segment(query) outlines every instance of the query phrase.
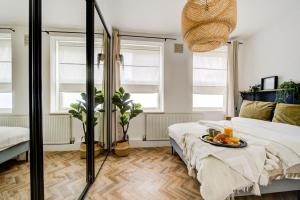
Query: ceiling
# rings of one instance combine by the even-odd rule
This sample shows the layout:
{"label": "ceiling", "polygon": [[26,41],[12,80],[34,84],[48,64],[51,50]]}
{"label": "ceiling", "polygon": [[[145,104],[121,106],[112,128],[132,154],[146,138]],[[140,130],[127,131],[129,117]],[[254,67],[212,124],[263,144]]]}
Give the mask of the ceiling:
{"label": "ceiling", "polygon": [[[187,0],[105,0],[104,3],[108,4],[108,8],[112,11],[110,17],[110,22],[113,26],[118,27],[121,31],[132,32],[152,33],[163,34],[173,34],[180,35],[181,17],[181,11],[186,1]],[[246,37],[255,33],[261,29],[293,11],[299,11],[300,7],[300,0],[237,0],[238,6],[238,22],[236,30],[232,33],[232,37]]]}
{"label": "ceiling", "polygon": [[[181,12],[186,0],[97,0],[103,10],[107,23],[125,32],[133,32],[172,35],[180,35],[180,24]],[[300,7],[300,0],[237,0],[238,4],[238,22],[236,30],[232,33],[231,37],[247,37],[255,33],[266,26],[279,20],[287,15],[291,12],[297,12]],[[85,28],[85,0],[43,0],[43,26],[62,28]],[[0,24],[13,25],[24,25],[28,24],[28,0],[0,0]]]}
{"label": "ceiling", "polygon": [[[62,28],[75,29],[85,29],[85,0],[42,0],[42,23],[44,27]],[[19,25],[28,26],[29,20],[28,13],[29,5],[29,0],[0,0],[0,25]],[[100,18],[95,18],[97,26],[96,28],[100,30]]]}

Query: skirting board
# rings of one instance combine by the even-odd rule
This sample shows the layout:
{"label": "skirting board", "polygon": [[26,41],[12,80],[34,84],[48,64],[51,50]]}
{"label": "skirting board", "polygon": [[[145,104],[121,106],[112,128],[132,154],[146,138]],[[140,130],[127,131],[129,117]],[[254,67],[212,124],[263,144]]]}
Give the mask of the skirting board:
{"label": "skirting board", "polygon": [[150,141],[134,140],[130,140],[129,143],[131,148],[140,148],[157,147],[161,147],[170,146],[170,142],[168,141]]}
{"label": "skirting board", "polygon": [[80,148],[80,143],[76,143],[74,144],[69,144],[53,145],[44,145],[43,148],[44,151],[78,151]]}

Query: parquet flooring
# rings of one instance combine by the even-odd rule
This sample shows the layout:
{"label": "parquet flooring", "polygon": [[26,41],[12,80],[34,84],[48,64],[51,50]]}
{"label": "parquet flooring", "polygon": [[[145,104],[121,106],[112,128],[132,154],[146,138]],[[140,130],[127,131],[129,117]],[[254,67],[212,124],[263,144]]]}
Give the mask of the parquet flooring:
{"label": "parquet flooring", "polygon": [[[108,158],[94,184],[85,199],[94,200],[175,200],[202,200],[201,196],[199,192],[199,183],[187,175],[187,171],[183,162],[176,156],[172,156],[169,148],[142,148],[138,149],[131,149],[129,157],[120,158],[111,153]],[[76,200],[85,186],[85,160],[79,159],[79,153],[75,151],[73,152],[45,152],[45,200]],[[0,200],[25,200],[29,199],[29,163],[17,161],[11,161],[0,165]],[[287,193],[264,195],[261,197],[247,197],[235,198],[239,200],[297,200],[296,193]],[[101,163],[97,161],[103,160],[105,156],[101,156],[96,159],[97,169]]]}
{"label": "parquet flooring", "polygon": [[[86,159],[80,159],[78,151],[72,151],[68,152],[44,152],[44,160],[45,200],[72,200],[77,199],[83,190],[86,184]],[[30,190],[29,192],[30,184],[29,163],[22,161],[12,160],[0,165],[0,200],[30,200]],[[99,169],[105,154],[97,157],[95,161],[95,169]]]}
{"label": "parquet flooring", "polygon": [[[188,176],[185,164],[176,156],[172,156],[171,153],[170,148],[140,148],[138,149],[131,149],[129,157],[120,158],[112,154],[108,158],[95,182],[87,195],[87,199],[92,200],[176,200],[202,200],[199,190],[200,184],[194,179]],[[252,196],[235,198],[239,200],[295,200],[297,199],[295,191],[288,193],[263,195],[262,197],[254,197]]]}

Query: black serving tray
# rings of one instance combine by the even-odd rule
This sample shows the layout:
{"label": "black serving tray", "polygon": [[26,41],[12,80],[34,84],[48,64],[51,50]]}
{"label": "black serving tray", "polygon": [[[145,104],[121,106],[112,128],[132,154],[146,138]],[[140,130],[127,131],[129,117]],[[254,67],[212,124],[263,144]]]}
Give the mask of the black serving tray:
{"label": "black serving tray", "polygon": [[212,145],[223,147],[232,148],[242,148],[247,147],[248,143],[247,145],[247,142],[242,139],[240,139],[240,145],[236,145],[224,144],[217,143],[210,141],[205,140],[204,137],[209,135],[207,134],[205,135],[203,135],[200,139],[203,141]]}

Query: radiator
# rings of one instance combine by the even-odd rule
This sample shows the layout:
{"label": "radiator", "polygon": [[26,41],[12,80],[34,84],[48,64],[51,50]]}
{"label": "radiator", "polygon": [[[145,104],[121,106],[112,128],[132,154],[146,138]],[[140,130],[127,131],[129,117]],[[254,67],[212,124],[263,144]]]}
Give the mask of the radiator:
{"label": "radiator", "polygon": [[[44,144],[70,144],[71,138],[72,140],[71,123],[71,117],[68,115],[47,115],[43,116],[43,140]],[[14,116],[7,115],[3,116],[0,116],[0,126],[13,127],[23,127],[28,128],[29,126],[29,117],[27,116]]]}
{"label": "radiator", "polygon": [[71,116],[69,115],[48,115],[43,118],[43,140],[44,144],[70,144],[71,138],[72,140],[71,127]]}
{"label": "radiator", "polygon": [[177,123],[191,122],[199,120],[202,116],[199,114],[146,114],[146,140],[158,140],[156,141],[163,140],[169,140],[169,137],[167,132],[167,128],[171,125]]}
{"label": "radiator", "polygon": [[1,115],[0,118],[0,126],[9,127],[21,127],[28,128],[29,126],[29,117],[27,116],[15,116],[5,115]]}

